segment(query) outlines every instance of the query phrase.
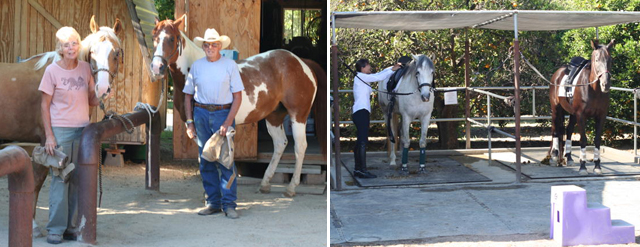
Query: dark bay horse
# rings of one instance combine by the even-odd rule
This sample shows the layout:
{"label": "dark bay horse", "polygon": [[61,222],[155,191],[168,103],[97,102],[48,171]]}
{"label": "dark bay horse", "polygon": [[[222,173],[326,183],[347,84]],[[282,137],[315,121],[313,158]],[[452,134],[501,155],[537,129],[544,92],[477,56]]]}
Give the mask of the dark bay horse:
{"label": "dark bay horse", "polygon": [[[581,149],[579,174],[587,176],[586,161],[586,145],[587,139],[585,130],[588,118],[594,118],[595,122],[594,159],[595,166],[593,172],[598,175],[602,173],[600,165],[600,148],[604,123],[610,103],[611,72],[612,60],[610,53],[614,45],[614,39],[608,45],[602,45],[592,40],[591,45],[593,49],[590,62],[579,73],[576,77],[577,82],[572,98],[558,96],[559,86],[565,75],[566,65],[561,67],[553,74],[549,91],[552,114],[552,146],[550,151],[551,159],[551,164],[562,164],[562,154],[566,159],[566,164],[570,166],[574,163],[571,154],[571,137],[573,133],[575,124],[578,123],[578,128],[580,135],[580,145]],[[565,128],[564,124],[565,114],[570,114],[569,123],[566,128],[566,141],[564,147],[561,143]]]}
{"label": "dark bay horse", "polygon": [[[253,123],[265,118],[268,131],[273,140],[274,148],[274,153],[261,183],[260,191],[264,193],[270,192],[270,180],[273,175],[288,142],[283,126],[284,117],[289,114],[292,124],[293,137],[295,142],[295,168],[293,177],[286,189],[285,196],[291,197],[295,195],[295,188],[299,184],[302,165],[307,146],[306,137],[306,127],[307,119],[313,107],[316,112],[327,111],[315,106],[314,99],[326,102],[326,74],[318,64],[310,60],[302,59],[287,50],[274,50],[262,53],[237,62],[245,89],[242,93],[242,102],[235,119],[235,124]],[[170,20],[156,21],[156,25],[153,31],[154,49],[154,58],[151,64],[152,75],[157,79],[163,78],[168,68],[174,83],[174,108],[179,111],[182,121],[186,121],[184,106],[184,95],[182,91],[189,68],[194,61],[205,56],[203,50],[195,45],[180,29],[184,22],[186,15],[174,21]],[[325,122],[323,118],[318,118],[318,122]],[[316,114],[317,118],[325,114]],[[323,130],[316,133],[327,133]]]}
{"label": "dark bay horse", "polygon": [[[43,145],[46,140],[42,122],[40,109],[41,93],[38,88],[46,67],[50,63],[61,59],[55,50],[34,56],[19,63],[0,63],[0,89],[0,105],[2,109],[0,113],[0,140],[37,143]],[[121,55],[120,41],[116,35],[122,31],[122,24],[117,18],[113,28],[107,27],[99,27],[92,16],[90,24],[92,33],[83,40],[78,59],[90,62],[96,82],[95,92],[97,97],[101,98],[110,90],[112,81],[117,73]],[[35,193],[35,201],[37,202],[39,192],[48,174],[48,168],[34,163],[33,168],[36,188]]]}

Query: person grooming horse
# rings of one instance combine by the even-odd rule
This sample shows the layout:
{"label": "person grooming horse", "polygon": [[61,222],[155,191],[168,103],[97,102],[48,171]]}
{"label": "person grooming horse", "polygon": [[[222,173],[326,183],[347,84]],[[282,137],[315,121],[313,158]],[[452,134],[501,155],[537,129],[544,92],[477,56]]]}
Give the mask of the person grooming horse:
{"label": "person grooming horse", "polygon": [[354,79],[353,93],[354,99],[352,118],[357,130],[357,138],[356,145],[354,149],[355,167],[354,176],[361,178],[376,178],[377,176],[367,171],[366,164],[366,147],[368,140],[368,134],[370,122],[370,113],[371,109],[370,102],[370,98],[373,91],[371,85],[371,83],[379,81],[387,81],[395,71],[399,69],[400,65],[396,63],[393,67],[389,67],[378,73],[374,74],[371,73],[371,67],[367,59],[361,59],[356,62],[356,73]]}

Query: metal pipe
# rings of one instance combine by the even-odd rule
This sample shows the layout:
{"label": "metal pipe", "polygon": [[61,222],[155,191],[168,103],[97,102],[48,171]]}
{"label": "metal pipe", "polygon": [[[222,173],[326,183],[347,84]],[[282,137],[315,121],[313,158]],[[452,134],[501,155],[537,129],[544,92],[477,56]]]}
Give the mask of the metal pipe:
{"label": "metal pipe", "polygon": [[[78,197],[83,199],[78,201],[78,217],[80,222],[79,229],[78,241],[91,244],[96,243],[97,204],[97,171],[100,158],[100,149],[101,141],[124,131],[126,127],[117,119],[111,119],[87,125],[81,136],[78,157],[78,165],[77,169],[78,181]],[[122,117],[128,118],[135,127],[150,122],[149,114],[145,110],[122,115]],[[151,124],[161,126],[160,122]],[[152,155],[159,156],[157,153]],[[129,128],[133,126],[125,126]]]}
{"label": "metal pipe", "polygon": [[474,88],[469,88],[470,91],[474,91],[475,92],[484,94],[488,95],[504,100],[508,99],[510,97],[500,95],[486,91]]}
{"label": "metal pipe", "polygon": [[9,247],[23,247],[32,246],[32,218],[34,214],[34,196],[35,186],[30,156],[24,149],[14,145],[12,145],[0,150],[0,176],[8,175],[8,188],[10,192],[9,205],[10,203],[9,216]]}
{"label": "metal pipe", "polygon": [[[637,149],[637,125],[634,125],[634,137],[633,135],[634,141],[634,157],[636,157],[638,156]],[[638,94],[634,93],[634,123],[637,123],[637,95]],[[637,163],[637,160],[636,161]]]}
{"label": "metal pipe", "polygon": [[[492,155],[491,147],[492,142],[491,141],[491,128],[488,128],[487,130],[488,146],[488,164],[491,165]],[[487,126],[491,126],[491,96],[487,95]]]}
{"label": "metal pipe", "polygon": [[518,12],[515,10],[514,19],[514,32],[515,36],[514,45],[514,68],[515,76],[514,74],[515,94],[515,104],[514,108],[515,118],[515,133],[516,139],[515,143],[516,147],[516,183],[521,183],[521,153],[520,130],[520,68],[520,52],[518,36],[518,32],[517,23]]}
{"label": "metal pipe", "polygon": [[533,90],[532,93],[532,115],[535,116],[536,116],[536,90]]}
{"label": "metal pipe", "polygon": [[331,47],[331,67],[333,78],[333,82],[332,86],[334,102],[333,101],[334,120],[334,124],[333,129],[335,141],[334,142],[334,148],[335,152],[334,157],[336,166],[335,171],[336,186],[335,190],[342,191],[341,166],[342,162],[340,156],[341,156],[340,141],[339,125],[340,121],[339,117],[340,113],[339,108],[339,103],[340,103],[338,91],[340,81],[339,80],[338,64],[337,45],[334,43]]}
{"label": "metal pipe", "polygon": [[499,129],[495,128],[492,127],[477,121],[470,118],[468,120],[472,123],[480,126],[486,128],[491,129],[491,131],[492,131],[510,138],[515,139],[516,139],[516,137]]}
{"label": "metal pipe", "polygon": [[470,47],[468,35],[468,28],[465,28],[465,53],[464,57],[465,63],[465,70],[464,74],[465,78],[465,89],[466,87],[465,93],[465,140],[466,138],[465,146],[466,150],[471,148],[470,125],[470,121],[466,121],[470,116],[470,93],[468,89],[470,86],[470,63],[469,61],[470,57],[469,55],[470,51]]}

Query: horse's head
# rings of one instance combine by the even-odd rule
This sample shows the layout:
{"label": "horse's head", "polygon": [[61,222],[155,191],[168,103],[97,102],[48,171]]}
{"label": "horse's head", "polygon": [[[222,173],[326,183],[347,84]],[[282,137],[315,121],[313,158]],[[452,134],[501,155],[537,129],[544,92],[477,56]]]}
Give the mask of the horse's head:
{"label": "horse's head", "polygon": [[113,28],[107,27],[98,27],[93,16],[90,23],[92,34],[88,35],[82,42],[82,47],[81,55],[83,60],[90,62],[96,83],[95,88],[96,97],[103,99],[104,97],[108,96],[111,90],[112,83],[118,73],[119,64],[122,62],[123,53],[121,47],[119,38],[117,36],[122,30],[122,24],[117,17]]}
{"label": "horse's head", "polygon": [[174,21],[170,20],[166,20],[160,21],[156,18],[155,27],[152,32],[154,44],[154,48],[153,59],[150,66],[153,77],[156,80],[163,78],[167,68],[171,63],[175,63],[182,49],[183,42],[180,31],[186,17],[186,14]]}
{"label": "horse's head", "polygon": [[420,54],[422,55],[413,55],[414,60],[413,64],[416,70],[415,75],[417,80],[418,88],[420,92],[421,96],[423,102],[427,102],[430,100],[432,91],[434,90],[433,77],[433,73],[435,68],[433,62],[427,56]]}
{"label": "horse's head", "polygon": [[591,56],[591,68],[590,81],[598,80],[599,82],[600,88],[603,93],[608,93],[610,89],[611,85],[611,72],[612,59],[610,53],[614,45],[614,40],[611,40],[609,44],[605,45],[599,44],[597,40],[595,40],[590,42],[593,49],[594,49]]}

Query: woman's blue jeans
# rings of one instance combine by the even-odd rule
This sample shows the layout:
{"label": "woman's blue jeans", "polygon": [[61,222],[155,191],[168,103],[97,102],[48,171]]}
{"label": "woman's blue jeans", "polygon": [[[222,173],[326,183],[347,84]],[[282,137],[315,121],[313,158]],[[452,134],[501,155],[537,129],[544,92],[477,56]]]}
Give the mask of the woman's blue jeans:
{"label": "woman's blue jeans", "polygon": [[[235,209],[237,196],[237,183],[235,178],[229,186],[228,181],[235,175],[235,163],[230,170],[218,162],[209,162],[201,157],[204,146],[209,139],[220,127],[227,118],[230,109],[219,110],[211,112],[205,109],[198,107],[194,107],[194,122],[196,130],[198,148],[199,152],[200,170],[203,181],[203,186],[207,196],[206,201],[207,206],[218,208],[225,210],[228,208]],[[235,122],[231,125],[235,127]]]}

